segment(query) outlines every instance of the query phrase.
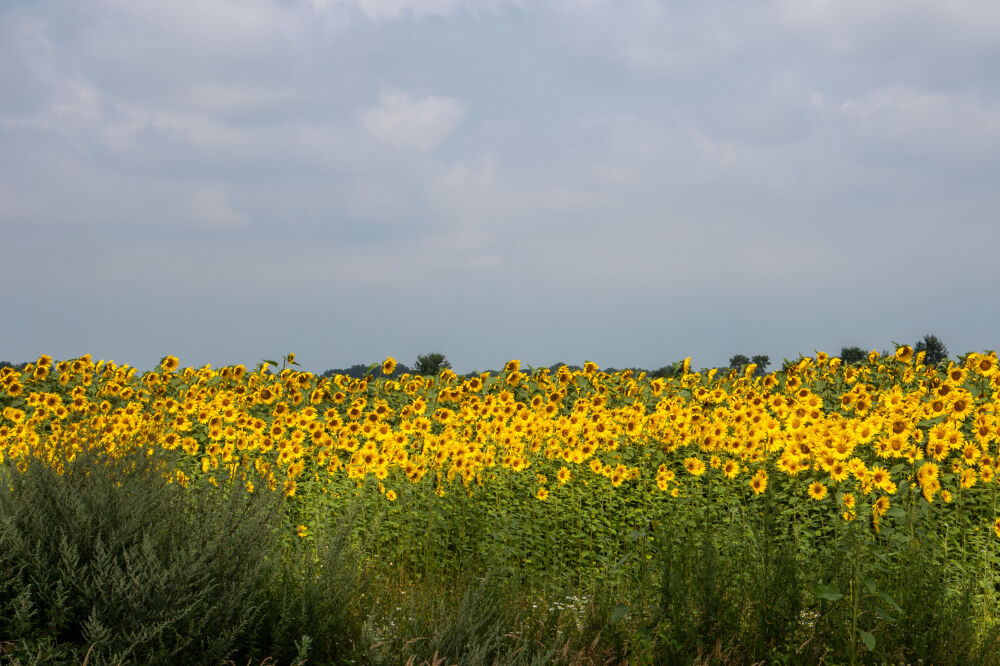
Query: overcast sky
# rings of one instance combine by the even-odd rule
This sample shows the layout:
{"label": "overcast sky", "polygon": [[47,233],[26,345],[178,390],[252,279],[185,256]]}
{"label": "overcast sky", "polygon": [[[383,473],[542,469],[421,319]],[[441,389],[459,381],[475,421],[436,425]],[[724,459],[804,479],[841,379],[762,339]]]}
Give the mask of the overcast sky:
{"label": "overcast sky", "polygon": [[511,357],[536,366],[563,362],[655,368],[692,355],[695,368],[723,364],[734,354],[769,354],[773,362],[851,345],[882,349],[935,333],[953,353],[1000,348],[1000,4],[994,0],[709,0],[676,2],[579,0],[2,0],[0,18],[0,361],[92,355],[147,368],[169,353],[186,365],[248,363],[294,351],[310,371],[442,351],[459,371],[499,367]]}

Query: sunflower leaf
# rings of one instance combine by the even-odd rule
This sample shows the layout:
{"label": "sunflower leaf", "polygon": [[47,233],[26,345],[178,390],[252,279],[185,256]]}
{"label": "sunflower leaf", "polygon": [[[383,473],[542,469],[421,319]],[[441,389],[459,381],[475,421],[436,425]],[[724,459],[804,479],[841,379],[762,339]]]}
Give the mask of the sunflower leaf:
{"label": "sunflower leaf", "polygon": [[814,593],[819,598],[834,602],[840,600],[844,596],[840,591],[838,586],[835,583],[827,585],[820,585],[815,588]]}

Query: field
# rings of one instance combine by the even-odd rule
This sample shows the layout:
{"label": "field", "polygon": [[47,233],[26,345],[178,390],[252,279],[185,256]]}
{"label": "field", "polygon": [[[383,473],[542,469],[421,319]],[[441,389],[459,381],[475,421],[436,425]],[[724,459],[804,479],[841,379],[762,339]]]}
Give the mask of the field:
{"label": "field", "polygon": [[933,368],[906,346],[853,366],[819,353],[768,375],[746,370],[693,373],[686,362],[672,378],[602,372],[596,365],[536,371],[512,360],[497,374],[394,377],[391,357],[364,379],[299,372],[292,356],[256,367],[189,368],[170,355],[152,372],[81,357],[0,370],[0,659],[6,663],[302,663],[828,663],[1000,663],[1000,513],[997,505],[1000,434],[1000,369],[992,351]]}

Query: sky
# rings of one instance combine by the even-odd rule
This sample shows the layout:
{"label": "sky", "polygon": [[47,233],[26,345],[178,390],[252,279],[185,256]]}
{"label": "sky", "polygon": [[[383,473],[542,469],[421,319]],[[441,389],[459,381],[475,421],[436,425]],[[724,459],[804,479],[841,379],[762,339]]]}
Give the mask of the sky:
{"label": "sky", "polygon": [[393,357],[410,365],[420,353],[441,352],[461,372],[499,367],[513,357],[535,366],[559,362],[654,369],[690,355],[694,367],[725,365],[734,354],[792,358],[852,346],[884,350],[934,334],[955,354],[1000,348],[1000,4],[993,0],[684,0],[87,0],[2,0],[0,21],[0,360],[93,356],[148,369],[169,353],[186,365],[252,363],[294,352],[304,368],[315,372]]}

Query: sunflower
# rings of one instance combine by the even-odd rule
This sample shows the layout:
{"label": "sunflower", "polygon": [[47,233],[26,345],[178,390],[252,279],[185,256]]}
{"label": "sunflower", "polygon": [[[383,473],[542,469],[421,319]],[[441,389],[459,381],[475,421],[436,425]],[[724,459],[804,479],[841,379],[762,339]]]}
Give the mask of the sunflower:
{"label": "sunflower", "polygon": [[6,407],[3,412],[3,416],[14,423],[19,424],[23,422],[25,418],[25,412],[20,409],[12,407]]}
{"label": "sunflower", "polygon": [[818,481],[814,481],[809,485],[808,492],[811,498],[817,501],[824,499],[826,497],[828,490],[824,484]]}
{"label": "sunflower", "polygon": [[939,478],[940,469],[938,465],[932,462],[925,462],[920,468],[917,473],[917,479],[920,484],[925,485],[928,481]]}
{"label": "sunflower", "polygon": [[983,376],[992,376],[997,374],[998,370],[998,361],[995,353],[987,356],[979,356],[976,361],[974,367],[977,373]]}
{"label": "sunflower", "polygon": [[397,364],[396,360],[392,356],[388,356],[382,363],[381,367],[383,375],[392,375],[396,368]]}
{"label": "sunflower", "polygon": [[165,373],[171,373],[177,370],[179,366],[179,358],[172,356],[166,356],[161,362],[161,367]]}
{"label": "sunflower", "polygon": [[975,470],[970,468],[965,468],[960,475],[960,484],[963,489],[967,489],[973,487],[977,481],[977,476]]}
{"label": "sunflower", "polygon": [[877,486],[884,488],[888,484],[892,482],[889,472],[883,467],[876,465],[870,469],[871,474],[870,478],[872,483]]}
{"label": "sunflower", "polygon": [[901,419],[892,420],[891,431],[893,435],[908,435],[911,430],[911,424],[907,420]]}
{"label": "sunflower", "polygon": [[557,479],[560,485],[567,483],[571,477],[571,473],[569,469],[563,466],[558,470],[557,475]]}
{"label": "sunflower", "polygon": [[536,495],[537,499],[544,501],[548,499],[549,494],[546,488],[542,487],[537,491]]}
{"label": "sunflower", "polygon": [[706,468],[704,462],[697,458],[690,457],[692,458],[685,458],[684,463],[686,470],[692,475],[697,477],[703,474]]}
{"label": "sunflower", "polygon": [[[959,366],[950,363],[947,372],[948,379],[952,384],[957,385],[963,384],[967,376],[967,371],[960,366]],[[946,389],[944,392],[940,392],[941,395],[945,395],[947,391]]]}
{"label": "sunflower", "polygon": [[750,485],[755,494],[761,494],[766,491],[768,478],[766,471],[760,470],[750,479]]}
{"label": "sunflower", "polygon": [[994,522],[992,526],[993,529],[997,536],[1000,537],[1000,518],[997,518]]}
{"label": "sunflower", "polygon": [[739,474],[740,470],[740,464],[733,460],[727,460],[727,462],[723,465],[722,470],[723,474],[729,479],[733,479]]}
{"label": "sunflower", "polygon": [[962,421],[971,412],[973,405],[972,401],[966,397],[962,396],[954,400],[951,406],[951,410],[952,416]]}
{"label": "sunflower", "polygon": [[939,480],[935,478],[933,478],[926,481],[921,488],[922,494],[927,502],[929,503],[933,502],[935,493],[941,490],[941,486]]}

